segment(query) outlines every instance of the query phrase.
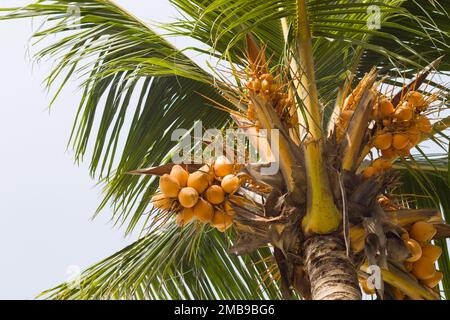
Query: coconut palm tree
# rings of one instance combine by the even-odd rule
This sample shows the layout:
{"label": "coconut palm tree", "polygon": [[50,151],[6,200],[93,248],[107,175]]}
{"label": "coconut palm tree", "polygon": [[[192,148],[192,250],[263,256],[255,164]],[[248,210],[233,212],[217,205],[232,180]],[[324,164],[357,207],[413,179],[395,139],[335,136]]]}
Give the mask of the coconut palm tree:
{"label": "coconut palm tree", "polygon": [[[134,243],[84,271],[79,287],[66,282],[43,293],[44,297],[56,299],[297,299],[361,299],[361,287],[383,299],[438,299],[450,296],[450,266],[446,238],[450,233],[445,221],[450,218],[448,155],[449,151],[446,74],[450,69],[449,50],[449,4],[440,0],[372,0],[169,0],[182,13],[176,22],[159,26],[159,33],[110,0],[45,0],[24,7],[6,9],[1,19],[46,18],[45,22],[34,35],[35,39],[50,38],[54,41],[37,53],[37,59],[50,58],[56,61],[46,85],[56,88],[56,98],[70,79],[80,79],[84,91],[70,139],[78,162],[89,156],[91,173],[104,185],[104,198],[97,211],[110,204],[114,209],[114,221],[129,233],[143,225],[140,238]],[[240,128],[249,134],[277,128],[279,135],[279,171],[272,175],[261,174],[270,163],[263,151],[257,161],[238,165],[213,161],[202,167],[190,163],[176,169],[208,174],[208,185],[224,183],[217,169],[235,173],[240,187],[226,195],[227,203],[215,205],[212,217],[190,221],[178,200],[167,198],[165,181],[171,181],[172,159],[180,142],[171,140],[172,131],[179,128],[193,129],[196,119],[206,128]],[[203,44],[197,47],[175,48],[169,41],[173,37],[187,36]],[[273,140],[259,134],[249,144]],[[201,66],[188,57],[198,53],[204,61]],[[219,216],[229,222],[224,228],[213,220]],[[431,155],[424,146],[430,146],[439,151]],[[86,152],[90,143],[94,146],[92,154]],[[162,176],[160,194],[157,176]],[[205,202],[203,207],[211,211],[211,205]],[[437,272],[433,263],[439,256]],[[382,282],[376,281],[378,269]],[[163,198],[164,205],[154,201]]]}

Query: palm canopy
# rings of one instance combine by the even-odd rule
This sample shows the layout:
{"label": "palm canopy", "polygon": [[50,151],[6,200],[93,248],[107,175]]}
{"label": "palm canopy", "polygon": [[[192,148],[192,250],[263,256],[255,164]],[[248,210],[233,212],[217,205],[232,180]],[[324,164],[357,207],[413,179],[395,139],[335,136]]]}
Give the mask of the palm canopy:
{"label": "palm canopy", "polygon": [[[230,120],[229,113],[211,107],[210,99],[232,109],[238,108],[220,89],[226,87],[225,78],[213,71],[201,68],[190,59],[184,50],[178,50],[166,40],[167,36],[188,36],[200,41],[210,49],[185,48],[203,53],[206,60],[216,59],[243,68],[247,65],[245,39],[249,33],[266,46],[270,67],[289,66],[298,25],[305,13],[299,11],[295,1],[257,0],[169,0],[183,15],[176,21],[163,27],[168,33],[161,35],[113,2],[100,0],[68,1],[55,0],[37,2],[23,8],[5,9],[7,13],[1,19],[43,17],[47,19],[43,27],[34,34],[36,39],[57,35],[57,41],[38,52],[37,58],[57,58],[57,64],[47,79],[48,86],[57,86],[57,96],[71,78],[81,78],[83,91],[70,142],[76,153],[77,162],[89,155],[91,173],[104,184],[105,196],[98,209],[113,205],[116,224],[125,225],[127,234],[144,221],[143,237],[130,246],[84,271],[80,290],[65,283],[43,294],[48,298],[109,298],[254,299],[281,298],[278,272],[269,249],[261,249],[246,257],[229,256],[228,249],[234,240],[233,233],[226,237],[211,229],[199,230],[191,225],[180,231],[169,221],[162,224],[153,223],[156,212],[149,202],[157,187],[155,179],[125,174],[137,168],[156,166],[169,161],[177,142],[171,141],[171,130],[178,128],[192,128],[195,120],[202,120],[204,127],[225,128]],[[440,1],[387,0],[383,1],[309,0],[306,8],[310,23],[317,84],[324,115],[328,120],[343,88],[354,80],[358,80],[375,65],[386,78],[384,82],[397,86],[414,77],[415,73],[439,57],[445,56],[429,83],[430,87],[443,90],[442,95],[447,95],[446,87],[438,78],[450,70],[448,38],[450,33],[448,8]],[[448,200],[448,138],[446,134],[448,119],[436,122],[436,135],[431,140],[442,153],[430,158],[418,147],[417,157],[397,162],[396,167],[403,172],[402,192],[416,195],[418,208],[433,205],[441,208],[446,220],[450,219],[450,204]],[[368,10],[373,4],[381,10],[381,30],[367,28]],[[450,270],[448,250],[439,264],[446,275],[443,282],[446,296],[450,295]],[[81,18],[67,25],[67,12],[74,3],[80,10]],[[95,146],[91,155],[86,154],[88,144]]]}

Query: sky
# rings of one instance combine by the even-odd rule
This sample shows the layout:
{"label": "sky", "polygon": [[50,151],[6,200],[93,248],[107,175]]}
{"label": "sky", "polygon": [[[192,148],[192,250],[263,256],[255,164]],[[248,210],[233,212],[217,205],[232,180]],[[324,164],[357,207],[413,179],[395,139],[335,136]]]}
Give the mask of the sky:
{"label": "sky", "polygon": [[[113,226],[110,221],[111,211],[106,209],[95,220],[91,219],[101,199],[101,188],[89,177],[88,164],[74,165],[74,154],[66,148],[74,117],[80,97],[80,92],[76,83],[70,83],[52,108],[47,109],[52,97],[44,88],[43,81],[51,67],[51,62],[33,63],[30,51],[30,37],[36,25],[30,20],[0,22],[0,139],[0,167],[2,172],[0,176],[0,250],[2,257],[0,261],[0,299],[32,299],[41,292],[73,277],[75,273],[112,254],[133,241],[137,236],[123,237],[124,230]],[[145,21],[168,21],[177,14],[166,0],[118,0],[121,5]],[[21,6],[31,1],[2,0],[1,7]],[[183,39],[174,39],[184,44]]]}

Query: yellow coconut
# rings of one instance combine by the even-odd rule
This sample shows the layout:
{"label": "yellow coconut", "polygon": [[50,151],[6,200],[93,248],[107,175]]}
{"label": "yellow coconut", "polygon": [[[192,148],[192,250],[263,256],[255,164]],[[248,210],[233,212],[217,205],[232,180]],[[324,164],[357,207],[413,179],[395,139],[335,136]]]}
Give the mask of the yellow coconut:
{"label": "yellow coconut", "polygon": [[374,161],[372,165],[377,171],[386,171],[391,169],[392,167],[392,163],[384,159],[380,158]]}
{"label": "yellow coconut", "polygon": [[273,82],[274,78],[273,75],[272,75],[268,73],[264,74],[262,74],[260,78],[262,80],[266,80],[270,82]]}
{"label": "yellow coconut", "polygon": [[220,211],[216,211],[212,220],[211,225],[221,232],[224,232],[231,227],[233,223],[233,218],[228,215]]}
{"label": "yellow coconut", "polygon": [[191,174],[190,174],[187,182],[187,186],[196,189],[199,193],[203,193],[209,186],[209,179],[208,174],[201,171],[197,171]]}
{"label": "yellow coconut", "polygon": [[205,223],[211,222],[214,216],[214,210],[212,205],[204,199],[200,198],[196,205],[193,208],[194,214],[197,219],[202,222]]}
{"label": "yellow coconut", "polygon": [[393,148],[388,148],[390,149],[382,150],[381,151],[382,157],[385,159],[391,159],[395,157],[396,155],[396,150]]}
{"label": "yellow coconut", "polygon": [[214,170],[212,166],[208,164],[203,165],[198,171],[202,172],[207,174],[207,179],[208,177],[209,184],[213,184],[212,183],[214,180],[215,179]]}
{"label": "yellow coconut", "polygon": [[266,79],[263,79],[261,82],[261,88],[263,91],[270,90],[271,88],[271,82]]}
{"label": "yellow coconut", "polygon": [[429,119],[425,116],[418,116],[415,121],[415,123],[417,127],[422,133],[426,133],[427,134],[432,132],[433,128]]}
{"label": "yellow coconut", "polygon": [[169,211],[172,209],[174,202],[174,200],[165,196],[164,194],[156,194],[152,197],[151,201],[154,207],[159,208],[157,209]]}
{"label": "yellow coconut", "polygon": [[365,178],[369,178],[377,174],[378,172],[379,171],[375,168],[371,166],[369,167],[368,167],[363,171],[363,175]]}
{"label": "yellow coconut", "polygon": [[261,89],[261,80],[259,79],[254,79],[252,82],[252,87],[254,91],[260,91]]}
{"label": "yellow coconut", "polygon": [[419,260],[422,256],[422,249],[419,243],[413,239],[408,239],[410,240],[405,241],[405,244],[409,251],[410,251],[411,255],[412,256],[407,259],[406,258],[406,262],[414,262]]}
{"label": "yellow coconut", "polygon": [[406,105],[401,105],[403,106],[399,106],[395,111],[393,117],[399,121],[409,121],[412,119],[413,115],[413,110]]}
{"label": "yellow coconut", "polygon": [[410,236],[414,239],[419,242],[427,242],[431,240],[433,238],[437,231],[435,227],[429,223],[422,221],[417,221],[411,228],[410,232]]}
{"label": "yellow coconut", "polygon": [[436,287],[443,278],[443,273],[439,271],[436,271],[432,278],[426,280],[422,280],[422,283],[429,287],[429,288],[433,288]]}
{"label": "yellow coconut", "polygon": [[232,174],[229,174],[222,179],[221,185],[224,191],[228,193],[232,193],[236,191],[239,187],[240,184],[239,179],[238,177]]}
{"label": "yellow coconut", "polygon": [[213,167],[214,168],[214,172],[217,177],[224,177],[227,175],[232,173],[233,169],[233,165],[229,159],[224,156],[219,156],[216,160]]}
{"label": "yellow coconut", "polygon": [[379,104],[379,111],[380,115],[384,118],[391,116],[395,111],[395,109],[393,105],[390,100],[386,98],[382,98]]}
{"label": "yellow coconut", "polygon": [[422,247],[422,252],[423,256],[425,256],[429,258],[433,261],[437,261],[441,255],[442,253],[442,249],[441,247],[430,244],[424,244]]}
{"label": "yellow coconut", "polygon": [[423,96],[420,92],[415,91],[411,91],[408,95],[407,99],[408,103],[411,107],[421,107],[425,105],[426,104],[425,100]]}
{"label": "yellow coconut", "polygon": [[411,154],[410,153],[411,146],[408,144],[409,145],[405,148],[400,150],[396,150],[396,155],[400,157],[407,157]]}
{"label": "yellow coconut", "polygon": [[188,171],[186,171],[183,167],[179,165],[174,165],[171,170],[170,175],[171,176],[176,179],[180,187],[185,187],[187,186],[187,182],[189,175]]}
{"label": "yellow coconut", "polygon": [[382,133],[377,135],[376,135],[373,142],[375,147],[381,150],[385,150],[390,148],[392,145],[392,141],[393,137],[391,133]]}
{"label": "yellow coconut", "polygon": [[415,146],[420,142],[421,138],[421,134],[420,130],[415,127],[411,127],[407,132],[408,137],[411,145]]}
{"label": "yellow coconut", "polygon": [[402,133],[398,133],[393,135],[392,145],[395,149],[400,150],[401,150],[407,147],[409,143],[409,138],[407,134]]}
{"label": "yellow coconut", "polygon": [[218,204],[222,203],[225,199],[225,195],[224,191],[221,186],[216,185],[212,185],[206,190],[205,195],[206,199],[211,203],[214,204]]}
{"label": "yellow coconut", "polygon": [[197,190],[191,187],[186,187],[182,189],[181,188],[179,195],[178,194],[178,199],[181,205],[185,208],[191,208],[195,206],[197,204],[199,197]]}
{"label": "yellow coconut", "polygon": [[176,222],[180,227],[184,226],[188,224],[195,219],[194,210],[191,208],[184,208],[183,210],[176,215]]}
{"label": "yellow coconut", "polygon": [[421,258],[413,263],[412,272],[412,273],[417,279],[422,280],[428,280],[432,278],[435,274],[436,270],[435,269],[434,262],[430,259],[428,257],[422,256]]}
{"label": "yellow coconut", "polygon": [[159,184],[161,191],[165,196],[173,198],[177,197],[180,190],[180,186],[177,180],[173,177],[168,174],[164,174],[164,175],[160,177],[160,181]]}

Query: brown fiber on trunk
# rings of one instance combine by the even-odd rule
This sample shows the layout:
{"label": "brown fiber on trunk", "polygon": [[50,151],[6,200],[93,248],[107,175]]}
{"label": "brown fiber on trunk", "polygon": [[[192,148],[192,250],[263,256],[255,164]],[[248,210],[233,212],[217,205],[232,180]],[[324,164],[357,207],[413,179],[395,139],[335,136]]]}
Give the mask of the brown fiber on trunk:
{"label": "brown fiber on trunk", "polygon": [[357,273],[354,265],[351,259],[346,255],[345,246],[342,240],[332,236],[314,236],[306,241],[304,246],[305,250],[305,261],[306,273],[308,274],[311,285],[311,296],[312,300],[361,300],[361,292],[358,284]]}

